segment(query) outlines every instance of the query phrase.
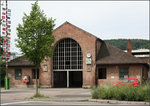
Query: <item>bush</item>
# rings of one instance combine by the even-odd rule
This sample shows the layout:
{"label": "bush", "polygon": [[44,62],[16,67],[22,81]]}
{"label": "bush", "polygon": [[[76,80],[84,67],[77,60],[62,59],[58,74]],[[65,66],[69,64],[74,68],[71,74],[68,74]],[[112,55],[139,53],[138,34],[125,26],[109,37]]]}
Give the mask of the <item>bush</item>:
{"label": "bush", "polygon": [[97,99],[114,99],[118,100],[133,101],[149,101],[149,93],[150,95],[149,89],[150,91],[149,86],[149,84],[147,84],[149,83],[142,85],[138,87],[128,86],[113,87],[109,85],[98,86],[97,88],[93,88],[92,94],[92,98]]}

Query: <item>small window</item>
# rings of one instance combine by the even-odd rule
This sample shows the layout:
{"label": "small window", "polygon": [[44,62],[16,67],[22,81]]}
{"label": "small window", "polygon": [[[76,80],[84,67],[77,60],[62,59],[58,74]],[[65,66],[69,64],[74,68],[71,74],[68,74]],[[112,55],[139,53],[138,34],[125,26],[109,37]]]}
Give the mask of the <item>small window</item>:
{"label": "small window", "polygon": [[15,69],[15,80],[22,80],[22,70],[20,69]]}
{"label": "small window", "polygon": [[120,68],[119,73],[119,79],[129,78],[128,72],[129,74],[128,68]]}
{"label": "small window", "polygon": [[[32,69],[32,79],[36,79],[36,69]],[[39,79],[39,70],[37,70],[37,79]]]}
{"label": "small window", "polygon": [[98,78],[101,79],[106,79],[106,68],[99,68],[98,73]]}

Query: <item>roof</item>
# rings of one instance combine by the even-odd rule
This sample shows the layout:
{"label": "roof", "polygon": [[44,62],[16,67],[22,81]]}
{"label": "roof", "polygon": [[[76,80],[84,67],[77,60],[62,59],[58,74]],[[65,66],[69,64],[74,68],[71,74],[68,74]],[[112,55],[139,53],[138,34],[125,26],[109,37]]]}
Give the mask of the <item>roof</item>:
{"label": "roof", "polygon": [[[101,47],[96,60],[96,64],[98,65],[103,64],[107,64],[105,65],[110,64],[147,64],[147,63],[138,58],[135,57],[129,54],[128,54],[121,50],[109,44],[98,38],[102,43]],[[20,56],[20,57],[14,59],[9,62],[8,61],[8,66],[35,66],[32,63],[27,60],[24,56]],[[94,36],[95,38],[95,36],[87,32],[78,27],[75,26],[68,22],[65,22],[65,23],[55,29],[53,32],[60,28],[61,27],[67,24],[68,24],[81,30],[85,32],[86,33],[88,33],[88,35]]]}
{"label": "roof", "polygon": [[21,57],[18,57],[14,59],[9,62],[8,61],[8,66],[34,66],[32,63],[27,60],[24,56],[19,56]]}
{"label": "roof", "polygon": [[126,53],[118,48],[115,47],[105,42],[102,42],[102,44],[99,52],[97,58],[96,64],[98,65],[102,65],[107,64],[105,65],[110,64],[147,64],[147,63],[138,58],[135,57],[130,54]]}

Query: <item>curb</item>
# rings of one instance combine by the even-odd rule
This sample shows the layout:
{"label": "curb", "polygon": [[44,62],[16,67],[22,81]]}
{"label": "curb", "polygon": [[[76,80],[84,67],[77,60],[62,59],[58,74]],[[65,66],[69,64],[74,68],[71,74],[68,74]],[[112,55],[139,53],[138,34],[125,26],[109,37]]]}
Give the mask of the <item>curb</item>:
{"label": "curb", "polygon": [[27,101],[47,101],[60,102],[89,102],[88,98],[87,100],[83,99],[43,99],[39,98],[41,99],[37,98],[33,98],[35,99],[24,99]]}
{"label": "curb", "polygon": [[36,98],[32,99],[25,99],[28,101],[46,101],[61,102],[96,102],[100,103],[115,104],[136,104],[140,105],[138,104],[143,105],[150,105],[150,103],[148,102],[134,101],[125,101],[113,100],[109,100],[95,99],[58,99],[50,98],[52,99],[48,98]]}
{"label": "curb", "polygon": [[144,104],[149,105],[150,105],[150,103],[148,102],[134,101],[126,101],[112,100],[108,100],[94,99],[89,99],[89,102],[95,102],[104,103],[117,104],[137,104],[146,105]]}

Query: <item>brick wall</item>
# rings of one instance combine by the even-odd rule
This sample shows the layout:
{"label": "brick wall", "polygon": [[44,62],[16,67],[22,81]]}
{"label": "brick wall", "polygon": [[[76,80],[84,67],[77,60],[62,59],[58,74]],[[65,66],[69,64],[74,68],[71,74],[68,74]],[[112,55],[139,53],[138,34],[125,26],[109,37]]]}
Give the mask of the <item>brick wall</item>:
{"label": "brick wall", "polygon": [[108,84],[106,83],[110,84],[108,83],[114,83],[119,81],[119,67],[129,67],[129,78],[135,78],[139,79],[140,83],[142,79],[142,68],[144,68],[144,78],[147,79],[148,72],[148,68],[146,66],[142,65],[110,65],[110,66],[108,65],[106,66],[98,66],[97,71],[99,67],[100,68],[106,68],[107,72],[107,74],[106,79],[98,79],[98,85],[103,84]]}
{"label": "brick wall", "polygon": [[[106,68],[106,79],[98,79],[98,85],[104,84],[108,84],[117,82],[119,79],[119,71],[118,66],[114,65],[109,65],[111,66],[107,65],[109,66],[98,66],[97,70],[99,68]],[[98,72],[97,73],[98,75]]]}
{"label": "brick wall", "polygon": [[[35,69],[35,67],[10,67],[9,66],[8,75],[10,79],[10,87],[27,88],[26,87],[33,87],[34,84],[35,86],[35,79],[32,79],[32,69]],[[20,68],[22,71],[22,79],[20,80],[16,80],[15,77],[15,70],[16,68]],[[23,81],[24,74],[25,75],[29,75],[30,77],[30,82],[29,86],[26,85]]]}
{"label": "brick wall", "polygon": [[[52,87],[52,70],[51,72],[52,68],[52,64],[50,63],[52,63],[52,59],[51,58],[47,59],[47,60],[42,62],[41,65],[41,69],[40,70],[42,71],[39,72],[40,76],[39,80],[40,82],[40,87]],[[47,65],[47,71],[42,70],[44,69],[44,65]]]}
{"label": "brick wall", "polygon": [[[74,26],[69,24],[70,23],[66,23],[64,24],[60,27],[57,28],[53,33],[53,34],[55,37],[55,44],[54,42],[55,46],[60,40],[67,38],[70,38],[76,41],[80,46],[82,51],[83,57],[83,87],[94,85],[95,85],[95,60],[96,55],[95,57],[96,52],[95,54],[96,49],[95,51],[96,45],[95,47],[96,38],[97,37],[93,36],[90,34]],[[92,54],[92,65],[90,66],[92,69],[92,71],[91,72],[87,72],[86,57],[86,55],[88,52]]]}

